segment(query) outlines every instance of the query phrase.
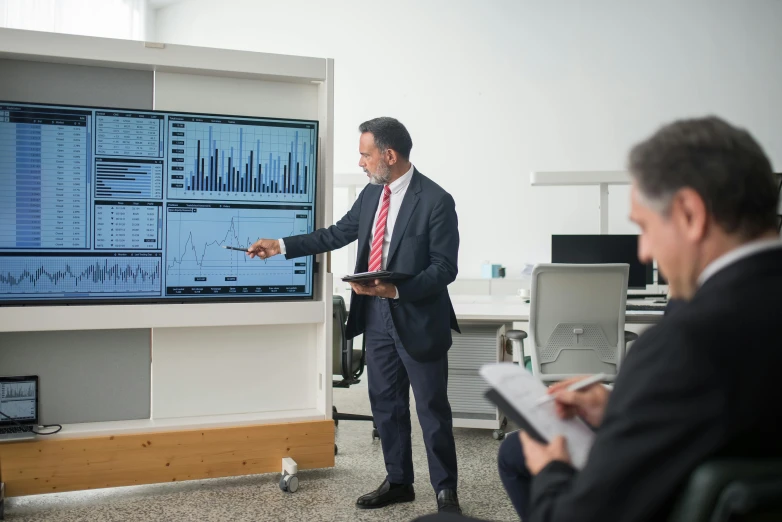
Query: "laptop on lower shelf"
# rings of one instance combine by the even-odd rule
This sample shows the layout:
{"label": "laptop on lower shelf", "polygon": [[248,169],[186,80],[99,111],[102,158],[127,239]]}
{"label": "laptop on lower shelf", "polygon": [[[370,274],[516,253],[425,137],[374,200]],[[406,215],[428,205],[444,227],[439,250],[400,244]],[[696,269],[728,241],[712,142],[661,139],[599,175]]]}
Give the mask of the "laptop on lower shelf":
{"label": "laptop on lower shelf", "polygon": [[39,424],[39,385],[38,376],[21,376],[19,377],[0,377],[0,442],[17,441],[36,438],[33,431]]}

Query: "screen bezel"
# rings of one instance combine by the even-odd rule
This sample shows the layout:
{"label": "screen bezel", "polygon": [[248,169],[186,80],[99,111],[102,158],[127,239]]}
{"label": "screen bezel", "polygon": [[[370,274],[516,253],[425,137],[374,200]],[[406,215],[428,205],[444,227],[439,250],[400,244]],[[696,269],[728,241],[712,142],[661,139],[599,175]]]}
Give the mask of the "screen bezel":
{"label": "screen bezel", "polygon": [[35,406],[35,417],[33,420],[23,421],[16,420],[12,421],[4,417],[0,416],[0,426],[14,426],[18,424],[35,426],[38,425],[40,417],[40,389],[39,376],[35,375],[31,376],[0,376],[0,382],[15,382],[34,381],[36,389]]}
{"label": "screen bezel", "polygon": [[[0,307],[37,306],[63,306],[104,305],[109,304],[120,305],[137,304],[141,305],[158,304],[217,303],[307,301],[315,300],[316,292],[315,287],[316,275],[319,271],[317,259],[314,255],[301,257],[311,257],[310,295],[285,294],[260,296],[252,295],[244,296],[240,294],[236,295],[216,296],[212,295],[186,298],[170,297],[120,297],[77,299],[64,298],[27,300],[23,299],[0,299]],[[26,102],[7,100],[0,100],[0,105],[41,106],[50,106],[77,109],[136,112],[179,115],[191,115],[222,118],[275,120],[285,122],[314,123],[317,139],[315,145],[315,154],[316,170],[313,176],[313,233],[318,227],[318,213],[319,179],[321,170],[320,153],[320,121],[303,118],[285,118],[229,114],[198,112],[172,111],[119,107],[111,107],[35,102]],[[93,200],[95,195],[89,195]]]}

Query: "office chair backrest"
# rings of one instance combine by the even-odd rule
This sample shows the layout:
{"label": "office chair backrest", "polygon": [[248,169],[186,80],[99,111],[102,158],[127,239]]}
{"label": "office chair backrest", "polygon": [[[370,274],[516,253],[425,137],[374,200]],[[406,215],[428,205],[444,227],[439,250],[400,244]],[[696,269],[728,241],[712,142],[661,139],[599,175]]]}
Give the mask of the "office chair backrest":
{"label": "office chair backrest", "polygon": [[343,354],[347,349],[347,341],[345,333],[347,317],[347,311],[343,297],[338,295],[333,295],[333,343],[332,354],[333,366],[332,373],[335,375],[343,375]]}
{"label": "office chair backrest", "polygon": [[611,376],[608,380],[613,380],[624,356],[625,344],[624,329],[629,269],[629,264],[541,264],[534,267],[532,274],[530,313],[531,360],[533,373],[544,381],[557,381],[580,375],[603,372]]}

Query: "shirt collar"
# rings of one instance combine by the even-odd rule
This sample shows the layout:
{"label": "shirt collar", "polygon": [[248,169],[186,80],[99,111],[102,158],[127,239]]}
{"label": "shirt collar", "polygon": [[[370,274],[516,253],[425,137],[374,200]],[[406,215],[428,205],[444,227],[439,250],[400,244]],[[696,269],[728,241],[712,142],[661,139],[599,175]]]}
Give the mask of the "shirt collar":
{"label": "shirt collar", "polygon": [[393,194],[398,194],[409,185],[415,168],[411,162],[411,167],[406,173],[396,180],[389,185],[390,189]]}
{"label": "shirt collar", "polygon": [[734,263],[751,256],[759,253],[778,248],[782,248],[782,240],[775,238],[771,239],[758,240],[747,243],[724,254],[710,263],[702,272],[698,278],[698,285],[701,286],[710,278],[723,269]]}

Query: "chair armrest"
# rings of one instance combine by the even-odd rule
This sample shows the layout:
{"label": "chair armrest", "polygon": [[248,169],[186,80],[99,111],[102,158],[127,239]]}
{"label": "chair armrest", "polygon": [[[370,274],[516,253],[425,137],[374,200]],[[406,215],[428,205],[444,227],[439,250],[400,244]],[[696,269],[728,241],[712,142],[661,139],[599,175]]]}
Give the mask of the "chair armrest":
{"label": "chair armrest", "polygon": [[728,522],[735,515],[747,515],[755,513],[772,514],[776,516],[775,520],[782,518],[782,476],[776,478],[745,480],[740,480],[732,483],[727,486],[720,497],[712,517],[712,521]]}
{"label": "chair armrest", "polygon": [[527,332],[520,330],[508,330],[505,334],[506,339],[510,341],[510,345],[505,344],[505,353],[509,355],[513,355],[513,343],[519,343],[520,355],[523,356],[523,340],[527,338],[528,336]]}
{"label": "chair armrest", "polygon": [[731,520],[730,515],[754,512],[782,512],[782,460],[718,459],[701,464],[694,470],[670,513],[669,522],[715,522]]}
{"label": "chair armrest", "polygon": [[625,331],[624,334],[625,339],[625,343],[628,343],[636,340],[639,338],[639,334],[629,331]]}
{"label": "chair armrest", "polygon": [[508,330],[506,333],[506,337],[511,340],[518,340],[522,341],[528,337],[527,331],[519,330]]}

